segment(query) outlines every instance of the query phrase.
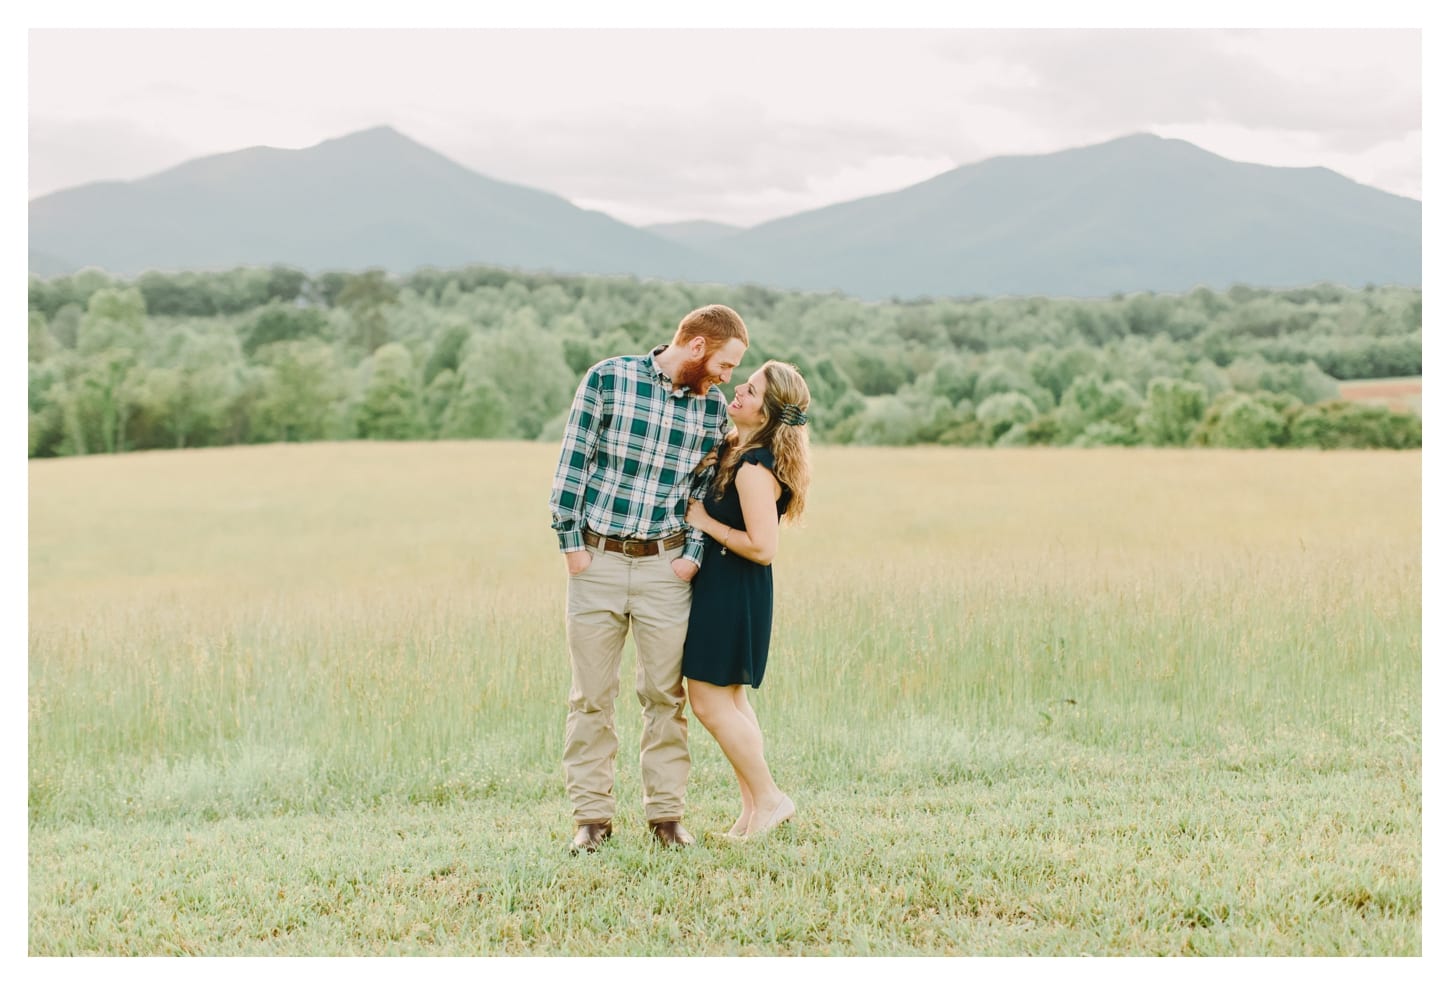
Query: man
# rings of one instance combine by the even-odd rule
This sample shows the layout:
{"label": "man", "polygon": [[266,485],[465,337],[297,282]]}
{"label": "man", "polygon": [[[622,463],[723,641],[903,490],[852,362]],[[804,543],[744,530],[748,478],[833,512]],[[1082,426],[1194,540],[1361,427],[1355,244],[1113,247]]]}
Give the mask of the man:
{"label": "man", "polygon": [[672,341],[645,355],[607,358],[587,371],[571,405],[550,500],[552,522],[568,572],[566,628],[571,667],[564,755],[566,789],[572,803],[575,828],[571,851],[593,852],[612,835],[614,763],[618,742],[613,720],[624,637],[632,628],[637,654],[636,692],[643,711],[640,763],[646,821],[656,840],[667,846],[689,845],[695,840],[681,824],[689,765],[681,661],[691,602],[691,580],[698,571],[704,548],[704,536],[684,522],[692,471],[728,431],[727,399],[716,384],[727,383],[749,344],[745,323],[732,308],[711,304],[683,317]]}

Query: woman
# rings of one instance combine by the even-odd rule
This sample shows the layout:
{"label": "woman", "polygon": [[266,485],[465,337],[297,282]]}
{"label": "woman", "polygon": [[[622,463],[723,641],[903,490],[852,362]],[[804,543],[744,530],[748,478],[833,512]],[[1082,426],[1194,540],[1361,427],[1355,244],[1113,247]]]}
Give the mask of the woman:
{"label": "woman", "polygon": [[763,734],[744,687],[761,687],[770,637],[773,597],[771,562],[776,552],[780,521],[797,522],[803,512],[810,472],[806,409],[811,399],[805,382],[795,366],[771,360],[737,388],[728,412],[736,429],[723,441],[713,478],[702,500],[691,499],[685,520],[712,539],[694,583],[692,607],[682,663],[689,701],[697,718],[715,738],[733,767],[741,793],[742,813],[724,837],[735,839],[758,837],[794,817],[795,805],[774,782],[763,755]]}

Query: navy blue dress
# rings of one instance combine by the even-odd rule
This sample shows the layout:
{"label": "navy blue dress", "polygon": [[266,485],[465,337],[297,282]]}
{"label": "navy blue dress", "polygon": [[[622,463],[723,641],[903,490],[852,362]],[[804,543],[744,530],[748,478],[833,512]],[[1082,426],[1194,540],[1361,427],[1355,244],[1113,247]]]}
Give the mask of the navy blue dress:
{"label": "navy blue dress", "polygon": [[[754,562],[722,549],[719,543],[707,537],[703,563],[693,582],[693,599],[683,657],[683,676],[721,686],[748,685],[759,689],[764,674],[771,633],[773,601],[772,567]],[[743,531],[746,527],[738,492],[733,481],[721,497],[712,490],[701,501],[710,516],[734,529]],[[740,460],[774,470],[776,460],[767,447],[747,450]],[[778,517],[783,514],[792,494],[785,488],[776,503]]]}

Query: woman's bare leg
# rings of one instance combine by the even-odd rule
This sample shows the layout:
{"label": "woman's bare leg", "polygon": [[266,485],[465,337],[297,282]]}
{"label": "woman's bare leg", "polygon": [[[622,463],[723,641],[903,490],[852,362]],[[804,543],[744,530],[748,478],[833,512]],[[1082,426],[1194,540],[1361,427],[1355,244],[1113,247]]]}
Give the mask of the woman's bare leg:
{"label": "woman's bare leg", "polygon": [[732,836],[742,836],[747,832],[754,810],[754,801],[748,783],[739,771],[735,769],[735,774],[741,795],[742,807],[741,813],[726,833]]}
{"label": "woman's bare leg", "polygon": [[[727,833],[734,836],[744,836],[748,830],[754,808],[754,800],[748,784],[742,774],[736,769],[735,774],[741,790],[743,808],[742,813]],[[739,686],[728,689],[737,708],[749,721],[760,738],[763,754],[763,736],[753,708],[749,702],[745,686]]]}
{"label": "woman's bare leg", "polygon": [[[733,692],[739,692],[742,686],[720,687],[702,681],[690,680],[688,686],[690,703],[697,718],[714,737],[734,769],[742,791],[743,816],[746,831],[761,808],[773,809],[779,805],[784,795],[775,784],[763,755],[763,739],[758,722],[747,701],[743,712]],[[738,835],[739,822],[730,830]]]}
{"label": "woman's bare leg", "polygon": [[[795,809],[794,804],[782,793],[778,798],[754,809],[751,816],[746,822],[744,830],[736,833],[744,835],[754,835],[769,827],[773,827],[782,822],[781,818],[788,819],[794,815]],[[763,734],[754,710],[748,699],[748,690],[742,686],[733,689],[733,695],[737,707],[750,722],[760,742],[763,756]]]}

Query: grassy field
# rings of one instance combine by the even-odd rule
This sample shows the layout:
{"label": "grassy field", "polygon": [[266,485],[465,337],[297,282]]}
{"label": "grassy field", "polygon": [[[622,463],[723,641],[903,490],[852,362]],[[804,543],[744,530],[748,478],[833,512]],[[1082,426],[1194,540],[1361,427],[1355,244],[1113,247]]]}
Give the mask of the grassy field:
{"label": "grassy field", "polygon": [[[564,577],[546,515],[554,447],[521,443],[346,444],[136,454],[30,462],[29,727],[29,952],[34,955],[1418,955],[1422,950],[1420,453],[1096,450],[820,449],[806,527],[785,531],[776,565],[777,626],[770,671],[756,701],[775,775],[801,808],[796,825],[764,842],[667,852],[651,847],[640,807],[632,652],[625,654],[617,835],[600,855],[572,859],[560,761],[567,671],[562,629]],[[731,823],[737,802],[727,762],[696,723],[687,825],[700,835]]]}

